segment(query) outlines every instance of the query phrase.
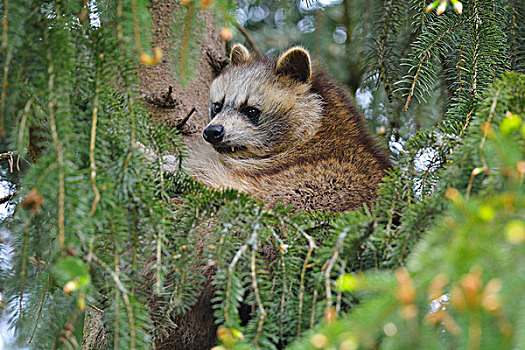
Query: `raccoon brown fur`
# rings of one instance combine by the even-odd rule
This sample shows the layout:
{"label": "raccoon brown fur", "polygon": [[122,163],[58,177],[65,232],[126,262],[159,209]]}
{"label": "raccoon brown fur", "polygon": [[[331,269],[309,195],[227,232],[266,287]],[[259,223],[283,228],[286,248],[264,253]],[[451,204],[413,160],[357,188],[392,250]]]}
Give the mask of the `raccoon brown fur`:
{"label": "raccoon brown fur", "polygon": [[275,59],[264,57],[253,57],[244,46],[237,44],[231,49],[230,64],[212,83],[210,89],[210,122],[202,134],[209,144],[206,154],[195,157],[191,172],[198,179],[214,188],[232,188],[252,194],[256,198],[272,205],[279,202],[290,203],[296,208],[308,210],[327,210],[335,212],[359,208],[373,201],[382,178],[391,164],[386,153],[378,147],[372,136],[367,132],[363,116],[357,111],[343,91],[320,70],[313,70],[309,53],[301,47],[294,47]]}

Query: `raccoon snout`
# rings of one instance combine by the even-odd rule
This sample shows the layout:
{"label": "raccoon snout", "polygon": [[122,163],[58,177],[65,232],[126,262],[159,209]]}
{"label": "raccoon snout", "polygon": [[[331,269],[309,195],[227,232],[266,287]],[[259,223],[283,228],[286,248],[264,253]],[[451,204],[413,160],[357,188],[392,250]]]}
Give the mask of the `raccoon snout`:
{"label": "raccoon snout", "polygon": [[222,141],[223,138],[225,133],[224,127],[221,125],[211,125],[207,127],[206,127],[203,132],[203,137],[205,140],[213,145],[215,145]]}

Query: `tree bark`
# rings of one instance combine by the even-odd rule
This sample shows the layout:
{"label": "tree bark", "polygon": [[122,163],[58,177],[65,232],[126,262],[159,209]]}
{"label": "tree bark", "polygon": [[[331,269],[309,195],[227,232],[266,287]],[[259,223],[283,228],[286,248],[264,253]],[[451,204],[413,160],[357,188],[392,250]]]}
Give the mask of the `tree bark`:
{"label": "tree bark", "polygon": [[[171,58],[169,53],[175,36],[182,34],[169,31],[172,25],[171,19],[175,11],[180,11],[180,1],[152,0],[150,8],[154,28],[153,45],[161,48],[165,55],[161,62],[154,66],[141,66],[140,72],[141,82],[141,90],[145,99],[145,105],[152,113],[155,119],[165,122],[172,126],[181,129],[186,143],[190,146],[201,139],[201,133],[208,120],[208,96],[210,84],[214,77],[214,71],[209,59],[220,61],[225,56],[225,43],[220,38],[218,31],[214,28],[212,14],[206,11],[202,12],[200,16],[206,27],[206,33],[204,41],[197,44],[201,47],[201,52],[197,67],[196,77],[183,89],[171,69],[172,65]],[[153,100],[167,94],[171,87],[170,97],[176,99],[168,107]],[[191,112],[194,107],[195,111],[184,125],[180,126],[181,121]]]}

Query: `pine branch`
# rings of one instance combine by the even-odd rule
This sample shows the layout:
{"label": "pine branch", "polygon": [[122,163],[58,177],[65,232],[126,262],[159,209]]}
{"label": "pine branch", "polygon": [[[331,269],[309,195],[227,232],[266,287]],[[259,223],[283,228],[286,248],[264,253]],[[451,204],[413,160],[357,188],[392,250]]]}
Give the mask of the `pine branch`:
{"label": "pine branch", "polygon": [[[415,72],[411,80],[409,91],[407,95],[405,104],[404,105],[404,111],[407,111],[411,99],[414,94],[417,84],[420,84],[420,80],[422,72],[426,65],[428,60],[431,58],[431,54],[437,46],[439,44],[447,37],[447,35],[454,32],[456,28],[462,24],[462,21],[457,21],[453,23],[448,23],[448,26],[444,25],[446,23],[440,23],[441,25],[440,29],[438,29],[439,33],[436,37],[427,33],[427,38],[425,38],[424,34],[422,35],[424,39],[431,39],[425,43],[418,43],[418,46],[423,46],[427,47],[421,52],[417,54],[419,58],[417,65],[415,68]],[[432,38],[428,37],[432,36]]]}

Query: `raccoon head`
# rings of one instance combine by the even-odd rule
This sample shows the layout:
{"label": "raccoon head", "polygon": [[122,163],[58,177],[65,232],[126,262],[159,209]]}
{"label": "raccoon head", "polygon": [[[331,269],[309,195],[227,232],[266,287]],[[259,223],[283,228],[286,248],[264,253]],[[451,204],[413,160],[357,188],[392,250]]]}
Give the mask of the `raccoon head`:
{"label": "raccoon head", "polygon": [[237,44],[232,48],[230,56],[230,66],[212,82],[210,89],[210,122],[203,131],[203,138],[212,145],[216,151],[228,158],[265,158],[282,153],[312,137],[318,129],[322,112],[321,97],[311,91],[312,72],[310,54],[301,47],[291,48],[277,59],[253,57],[244,46]]}

